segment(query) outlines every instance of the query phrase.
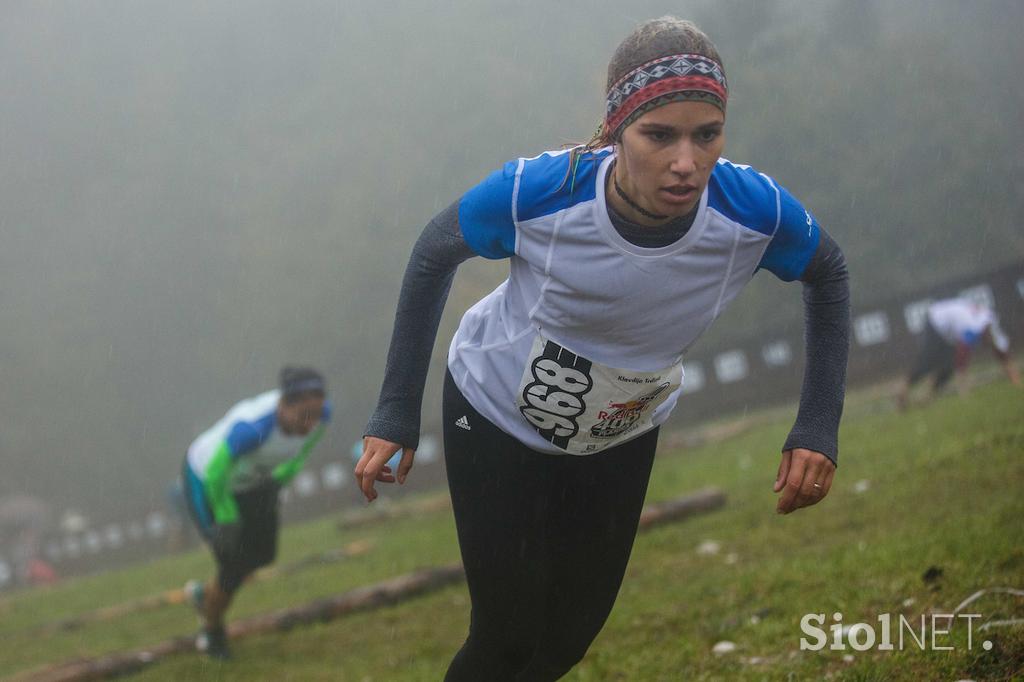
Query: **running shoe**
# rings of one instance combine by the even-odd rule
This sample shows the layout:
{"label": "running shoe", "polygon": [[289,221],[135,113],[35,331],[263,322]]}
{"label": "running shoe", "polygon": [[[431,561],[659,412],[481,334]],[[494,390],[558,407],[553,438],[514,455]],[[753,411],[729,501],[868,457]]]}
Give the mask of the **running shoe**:
{"label": "running shoe", "polygon": [[205,628],[201,630],[195,641],[197,651],[201,652],[214,659],[226,660],[232,657],[228,645],[226,632],[223,627],[211,629]]}

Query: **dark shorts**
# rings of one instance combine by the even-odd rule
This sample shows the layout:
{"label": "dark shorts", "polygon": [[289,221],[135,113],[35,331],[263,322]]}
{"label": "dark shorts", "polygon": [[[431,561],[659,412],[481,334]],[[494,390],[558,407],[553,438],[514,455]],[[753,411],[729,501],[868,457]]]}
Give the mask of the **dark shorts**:
{"label": "dark shorts", "polygon": [[218,583],[225,592],[233,593],[250,574],[259,568],[272,563],[276,555],[279,522],[278,505],[278,487],[274,486],[234,494],[239,510],[239,522],[241,526],[241,535],[237,551],[227,555],[217,552],[212,541],[214,529],[213,513],[206,499],[202,483],[185,461],[182,475],[186,501],[189,514],[204,539],[210,546],[218,567]]}
{"label": "dark shorts", "polygon": [[953,374],[955,368],[956,348],[943,339],[929,321],[926,325],[921,338],[917,357],[909,377],[910,384],[916,383],[929,374],[935,374],[935,387],[938,388],[945,384]]}

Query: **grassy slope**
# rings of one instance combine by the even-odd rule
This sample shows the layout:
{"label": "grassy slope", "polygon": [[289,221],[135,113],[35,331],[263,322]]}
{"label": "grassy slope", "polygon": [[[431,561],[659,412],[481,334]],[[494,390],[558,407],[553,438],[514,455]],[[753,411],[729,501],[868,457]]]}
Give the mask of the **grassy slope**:
{"label": "grassy slope", "polygon": [[[878,613],[903,613],[912,618],[929,608],[945,613],[978,588],[1003,585],[1024,588],[1024,497],[1024,394],[1003,382],[980,389],[964,400],[950,396],[903,416],[881,411],[850,416],[844,425],[842,466],[829,499],[817,508],[784,517],[775,514],[771,484],[777,461],[773,453],[787,426],[784,419],[728,440],[679,454],[661,453],[648,500],[665,499],[708,484],[725,488],[730,500],[724,511],[641,535],[613,615],[582,664],[567,680],[818,679],[827,674],[849,680],[999,679],[1024,670],[1024,628],[1005,629],[975,636],[974,650],[967,652],[964,627],[953,633],[958,651],[882,653],[798,652],[800,617],[806,612],[844,613],[844,623],[874,622]],[[468,598],[460,585],[397,607],[279,635],[269,635],[235,643],[236,659],[228,666],[185,655],[157,664],[137,677],[142,680],[439,680],[468,623]],[[46,637],[30,633],[33,625],[162,589],[209,570],[209,559],[195,553],[22,595],[0,604],[0,676],[45,663],[141,645],[194,628],[194,616],[182,606]],[[377,544],[372,552],[339,565],[318,568],[246,588],[233,614],[237,617],[295,603],[424,566],[458,558],[450,512],[435,514],[339,534],[329,520],[288,529],[283,536],[281,562],[366,536]],[[987,595],[973,606],[987,618],[1024,613],[1024,600]],[[714,643],[725,638],[738,644],[737,653],[719,658],[709,652]],[[722,543],[720,554],[702,557],[693,550],[706,538]],[[932,565],[944,569],[936,586],[926,585],[920,576]],[[856,493],[852,485],[862,478],[872,482],[865,493]],[[977,648],[984,637],[996,642],[992,653]],[[842,653],[856,653],[852,663],[843,662]]]}

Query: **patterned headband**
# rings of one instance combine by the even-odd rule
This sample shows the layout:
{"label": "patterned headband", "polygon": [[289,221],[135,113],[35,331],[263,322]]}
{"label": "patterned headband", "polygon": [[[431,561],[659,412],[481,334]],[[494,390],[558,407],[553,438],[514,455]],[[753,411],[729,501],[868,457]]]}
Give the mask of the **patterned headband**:
{"label": "patterned headband", "polygon": [[721,65],[707,57],[695,54],[682,54],[661,57],[646,63],[628,72],[611,87],[607,96],[607,106],[604,129],[610,141],[617,140],[626,127],[647,111],[672,101],[704,101],[725,110],[728,86]]}

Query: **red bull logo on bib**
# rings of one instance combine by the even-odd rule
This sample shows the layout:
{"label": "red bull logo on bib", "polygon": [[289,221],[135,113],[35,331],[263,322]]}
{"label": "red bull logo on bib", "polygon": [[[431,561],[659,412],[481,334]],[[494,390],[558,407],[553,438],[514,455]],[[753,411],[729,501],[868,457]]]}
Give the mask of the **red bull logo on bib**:
{"label": "red bull logo on bib", "polygon": [[670,384],[666,382],[661,384],[651,392],[636,399],[620,403],[608,402],[608,409],[599,411],[597,415],[600,421],[592,426],[590,430],[591,435],[596,438],[613,438],[627,433],[639,423],[645,411],[657,397],[669,388]]}

